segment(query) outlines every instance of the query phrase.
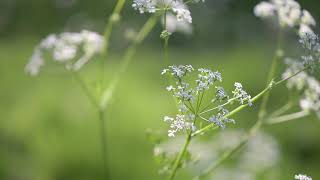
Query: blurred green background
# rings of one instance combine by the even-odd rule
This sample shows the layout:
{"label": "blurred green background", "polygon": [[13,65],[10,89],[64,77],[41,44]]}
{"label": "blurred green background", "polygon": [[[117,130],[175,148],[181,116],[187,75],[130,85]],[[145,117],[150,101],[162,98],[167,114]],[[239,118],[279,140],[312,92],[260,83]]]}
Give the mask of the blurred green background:
{"label": "blurred green background", "polygon": [[[0,180],[83,180],[102,179],[102,166],[97,116],[95,110],[91,106],[76,82],[66,73],[44,73],[33,79],[24,73],[24,67],[38,42],[47,34],[65,31],[77,31],[83,28],[103,32],[105,21],[110,13],[115,2],[114,0],[28,0],[0,0],[0,170]],[[194,32],[193,36],[174,35],[170,45],[170,61],[174,64],[191,64],[195,67],[210,67],[221,72],[224,78],[224,84],[230,91],[235,80],[241,82],[252,95],[263,89],[274,46],[274,27],[262,22],[253,16],[252,10],[257,1],[219,0],[208,1],[204,4],[192,5]],[[165,90],[165,81],[160,75],[163,64],[159,34],[162,28],[158,25],[138,52],[120,84],[107,111],[108,151],[112,179],[148,180],[165,179],[157,174],[157,166],[152,158],[153,150],[152,144],[146,138],[146,128],[166,131],[167,125],[161,121],[163,116],[175,112],[174,106]],[[269,127],[265,130],[275,136],[281,145],[281,162],[274,168],[281,172],[281,179],[291,179],[295,173],[306,173],[316,179],[320,179],[320,121],[311,116],[307,118]],[[123,34],[129,29],[138,29],[149,15],[141,15],[131,9],[131,1],[127,2],[121,24],[117,26],[112,38],[111,55],[107,62],[108,78],[112,78],[121,61],[121,57],[128,43]],[[241,112],[237,118],[237,124],[234,128],[247,128],[255,122],[258,103],[255,107]],[[270,108],[274,110],[286,102],[287,95],[285,87],[273,90]],[[99,58],[93,60],[81,73],[90,82],[96,77]],[[305,0],[300,2],[302,6],[310,11],[319,21],[320,13],[319,8],[320,2],[312,0]],[[289,34],[287,38],[288,54],[295,54],[297,45],[295,35]],[[191,179],[186,172],[180,179]]]}

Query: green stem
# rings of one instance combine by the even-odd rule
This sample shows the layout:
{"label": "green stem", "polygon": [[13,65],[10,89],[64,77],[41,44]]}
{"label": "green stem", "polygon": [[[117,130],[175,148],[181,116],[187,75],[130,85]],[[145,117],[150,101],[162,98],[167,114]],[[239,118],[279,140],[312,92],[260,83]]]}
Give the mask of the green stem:
{"label": "green stem", "polygon": [[86,83],[77,72],[73,72],[72,74],[74,78],[79,84],[81,88],[84,92],[85,94],[88,98],[91,103],[94,107],[99,108],[99,104],[96,98],[92,93]]}
{"label": "green stem", "polygon": [[[170,35],[167,36],[169,37],[165,37],[164,40],[164,48],[163,46],[164,54],[164,60],[165,66],[168,66],[169,64],[169,55],[168,51],[169,41]],[[167,30],[167,6],[164,12],[163,18],[164,24],[164,31],[168,31]]]}
{"label": "green stem", "polygon": [[[106,57],[108,56],[110,40],[112,31],[115,24],[119,22],[120,16],[120,14],[123,8],[126,1],[127,0],[118,0],[112,13],[109,17],[104,33],[104,38],[105,42],[103,50],[103,54],[105,58]],[[101,68],[101,76],[100,74],[101,80],[101,84],[103,90],[104,87],[104,82],[105,70],[105,66],[106,60],[103,59],[102,61]]]}
{"label": "green stem", "polygon": [[190,131],[187,136],[187,138],[183,147],[175,161],[173,167],[172,171],[169,177],[169,180],[173,180],[174,179],[178,169],[179,169],[180,164],[183,159],[183,157],[185,154],[191,141],[191,131]]}
{"label": "green stem", "polygon": [[166,37],[164,40],[164,60],[165,66],[169,65],[169,49],[168,51],[169,47],[168,49],[169,45],[169,37]]}
{"label": "green stem", "polygon": [[[270,83],[274,77],[276,73],[277,69],[278,61],[283,57],[282,46],[282,30],[281,27],[278,33],[277,43],[277,47],[275,52],[274,57],[272,61],[271,67],[267,79],[267,83]],[[258,120],[260,120],[264,118],[266,114],[268,102],[270,97],[270,93],[268,91],[263,97],[262,101],[258,114]]]}
{"label": "green stem", "polygon": [[110,173],[108,165],[108,161],[107,144],[107,131],[105,123],[105,112],[103,110],[99,110],[99,115],[100,131],[101,149],[102,153],[104,172],[103,170],[104,178],[106,180],[110,179]]}
{"label": "green stem", "polygon": [[152,30],[155,26],[158,20],[158,16],[157,15],[150,17],[148,20],[141,29],[132,45],[127,49],[123,58],[121,66],[119,70],[111,81],[110,85],[103,91],[101,100],[100,105],[102,109],[105,109],[111,98],[113,93],[117,86],[123,74],[127,69],[136,52],[137,46],[138,46],[142,43]]}
{"label": "green stem", "polygon": [[289,110],[292,106],[293,105],[291,101],[288,102],[288,103],[278,109],[272,113],[271,113],[270,117],[276,117],[281,115]]}
{"label": "green stem", "polygon": [[277,124],[293,120],[302,118],[310,114],[309,111],[302,111],[294,113],[281,116],[277,117],[270,118],[267,122],[267,124]]}

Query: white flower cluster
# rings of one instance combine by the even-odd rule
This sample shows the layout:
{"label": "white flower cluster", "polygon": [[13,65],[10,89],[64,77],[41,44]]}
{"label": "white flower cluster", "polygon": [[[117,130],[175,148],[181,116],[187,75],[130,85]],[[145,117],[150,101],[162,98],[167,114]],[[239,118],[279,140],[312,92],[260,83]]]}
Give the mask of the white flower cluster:
{"label": "white flower cluster", "polygon": [[[179,32],[188,35],[192,34],[193,30],[193,28],[191,24],[185,21],[178,21],[176,17],[176,16],[171,13],[167,13],[166,18],[166,25],[165,29],[171,34],[177,32]],[[164,20],[163,23],[162,21],[163,25],[164,25]]]}
{"label": "white flower cluster", "polygon": [[199,71],[199,75],[198,73],[198,79],[196,80],[197,86],[197,93],[201,92],[210,88],[213,84],[213,83],[217,81],[222,82],[222,80],[221,73],[217,72],[212,72],[211,70],[202,68],[197,70]]}
{"label": "white flower cluster", "polygon": [[[212,123],[223,129],[226,127],[226,123],[235,123],[234,119],[225,118],[229,113],[225,106],[237,100],[241,104],[247,103],[251,106],[251,96],[243,90],[241,83],[236,83],[236,88],[233,92],[234,96],[231,100],[223,87],[215,86],[215,97],[205,108],[201,108],[204,99],[204,95],[215,83],[222,82],[222,77],[220,73],[216,71],[215,72],[208,69],[201,68],[196,71],[194,69],[191,65],[173,65],[163,70],[161,74],[165,75],[174,80],[174,84],[167,86],[166,90],[170,92],[176,100],[177,98],[179,113],[176,117],[177,118],[165,117],[165,121],[170,123],[170,129],[167,134],[171,137],[176,133],[183,130],[190,130],[195,131],[197,128],[195,122],[195,117],[199,117],[199,114],[204,114],[215,111],[216,112],[206,116],[205,115],[201,116],[201,120],[203,120],[207,123]],[[196,74],[196,78],[194,82],[187,82],[191,80]],[[208,109],[212,105],[216,105],[216,107],[209,110]]]}
{"label": "white flower cluster", "polygon": [[300,174],[296,175],[293,177],[297,180],[312,180],[312,178],[306,175]]}
{"label": "white flower cluster", "polygon": [[308,55],[302,56],[305,66],[311,66],[312,69],[319,68],[320,62],[320,41],[318,36],[314,34],[309,34],[307,35],[302,37],[299,42],[301,43],[302,47],[306,50],[307,54]]}
{"label": "white flower cluster", "polygon": [[[178,21],[183,21],[188,23],[192,23],[192,19],[191,14],[188,7],[184,1],[182,0],[133,0],[133,2],[132,7],[136,10],[137,10],[141,13],[146,13],[144,12],[150,13],[154,13],[158,11],[169,11],[175,15]],[[200,0],[194,0],[191,2],[196,3],[200,2]],[[203,0],[201,1],[204,2]]]}
{"label": "white flower cluster", "polygon": [[[287,83],[287,87],[290,89],[293,89],[298,91],[302,93],[302,95],[299,103],[302,110],[315,112],[318,116],[320,119],[320,82],[314,77],[310,75],[306,72],[302,72],[300,73],[294,77],[289,79]],[[289,66],[283,74],[283,78],[285,78],[289,77],[300,70],[304,68],[304,64],[301,62],[294,60],[290,59],[286,59],[286,64]]]}
{"label": "white flower cluster", "polygon": [[226,127],[226,123],[231,123],[235,124],[235,120],[224,117],[230,112],[228,110],[222,107],[220,107],[219,106],[217,115],[214,115],[209,118],[209,122],[213,123],[217,126],[223,129],[227,128]]}
{"label": "white flower cluster", "polygon": [[194,119],[194,115],[192,114],[188,115],[177,114],[175,118],[170,117],[166,116],[164,117],[164,121],[168,123],[170,123],[170,128],[168,131],[168,136],[171,137],[175,137],[175,135],[177,132],[191,129],[191,130],[195,128],[194,124],[193,123]]}
{"label": "white flower cluster", "polygon": [[312,31],[311,26],[315,26],[316,25],[316,21],[315,20],[310,13],[306,10],[302,10],[300,4],[297,2],[293,0],[271,0],[268,2],[264,1],[255,6],[254,10],[254,14],[258,17],[265,19],[268,18],[275,18],[278,22],[281,27],[288,27],[292,28],[296,27],[299,28],[299,34],[301,37],[307,34],[314,34],[313,29]]}
{"label": "white flower cluster", "polygon": [[65,65],[68,70],[77,71],[85,64],[96,54],[102,52],[104,47],[104,37],[94,32],[84,30],[79,33],[72,33],[66,32],[58,35],[54,34],[50,35],[46,38],[36,47],[32,56],[29,62],[25,68],[26,72],[34,76],[39,74],[41,67],[45,65],[45,56],[47,52],[54,61]]}
{"label": "white flower cluster", "polygon": [[242,84],[237,82],[233,85],[235,86],[235,90],[233,92],[232,90],[233,96],[233,98],[239,102],[240,104],[244,104],[246,103],[250,105],[248,106],[252,106],[251,97],[243,88]]}

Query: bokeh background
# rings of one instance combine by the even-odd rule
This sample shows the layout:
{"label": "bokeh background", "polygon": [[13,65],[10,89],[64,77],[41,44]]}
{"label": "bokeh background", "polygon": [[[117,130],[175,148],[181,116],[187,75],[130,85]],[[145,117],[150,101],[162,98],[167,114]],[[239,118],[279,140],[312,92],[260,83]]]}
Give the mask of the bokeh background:
{"label": "bokeh background", "polygon": [[[42,38],[51,33],[86,29],[102,32],[116,0],[0,0],[0,180],[83,180],[102,179],[102,166],[99,136],[99,126],[96,113],[76,82],[68,74],[49,71],[33,78],[24,73],[24,67],[32,53],[33,49]],[[174,64],[191,64],[197,67],[210,67],[223,73],[225,87],[231,90],[234,81],[242,82],[250,94],[256,94],[264,87],[267,72],[271,61],[275,38],[275,29],[271,24],[265,23],[253,16],[252,9],[259,1],[219,0],[209,0],[205,3],[192,6],[194,33],[188,36],[177,34],[170,40],[170,61]],[[164,88],[166,83],[159,73],[163,67],[160,38],[161,26],[158,25],[139,49],[114,96],[107,112],[108,146],[109,162],[113,179],[148,180],[165,179],[157,174],[157,166],[152,157],[153,147],[146,137],[147,128],[165,131],[168,126],[162,122],[162,116],[176,112],[171,100]],[[281,154],[281,158],[274,170],[280,173],[279,179],[292,179],[295,173],[307,173],[315,179],[320,179],[320,121],[313,116],[307,118],[269,127],[265,129],[279,141]],[[138,30],[149,15],[141,15],[131,8],[131,0],[126,5],[121,22],[116,28],[112,36],[111,54],[107,62],[107,78],[111,78],[118,67],[123,53],[129,42],[125,35],[127,31]],[[236,119],[238,123],[231,128],[246,129],[256,121],[256,107],[241,112]],[[276,109],[286,102],[287,95],[285,87],[273,90],[270,109]],[[320,20],[320,2],[313,0],[299,0],[300,4],[314,15],[316,20]],[[89,81],[95,79],[99,58],[92,61],[82,72]],[[297,40],[294,34],[287,33],[286,46],[289,55],[296,55]],[[189,173],[183,172],[179,179],[190,179]]]}

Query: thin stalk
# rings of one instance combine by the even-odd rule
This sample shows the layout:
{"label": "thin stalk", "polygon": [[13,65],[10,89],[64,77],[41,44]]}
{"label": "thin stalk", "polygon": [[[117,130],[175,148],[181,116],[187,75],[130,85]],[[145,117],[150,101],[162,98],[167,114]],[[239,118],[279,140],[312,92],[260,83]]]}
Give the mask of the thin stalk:
{"label": "thin stalk", "polygon": [[191,141],[191,131],[190,131],[187,136],[185,143],[181,151],[176,159],[174,163],[173,169],[169,177],[169,180],[173,180],[174,179],[178,169],[183,158],[183,157],[185,154]]}
{"label": "thin stalk", "polygon": [[281,116],[277,117],[270,118],[266,123],[269,124],[277,124],[293,120],[302,118],[309,115],[310,114],[309,111],[302,111],[294,113]]}
{"label": "thin stalk", "polygon": [[102,94],[102,98],[100,104],[101,108],[105,109],[111,98],[113,93],[117,87],[118,84],[123,74],[127,69],[132,60],[134,55],[135,55],[137,48],[145,39],[150,33],[155,26],[158,20],[158,16],[156,15],[151,17],[150,17],[140,30],[135,40],[130,46],[125,53],[123,57],[122,64],[119,66],[121,66],[119,70],[111,81],[111,82],[108,87],[104,90]]}
{"label": "thin stalk", "polygon": [[104,171],[103,170],[104,178],[106,180],[110,179],[110,173],[108,165],[108,161],[107,144],[107,133],[105,122],[105,112],[103,110],[99,110],[98,114],[99,114],[100,133],[101,146],[102,156]]}
{"label": "thin stalk", "polygon": [[233,102],[236,98],[231,98],[233,99],[229,99],[228,101],[221,105],[207,110],[200,112],[200,114],[204,114],[208,112],[210,112],[217,109],[221,107],[223,107]]}
{"label": "thin stalk", "polygon": [[99,108],[99,104],[96,98],[92,93],[87,85],[77,72],[73,72],[72,74],[74,78],[79,84],[81,88],[91,103],[94,107]]}
{"label": "thin stalk", "polygon": [[[169,47],[169,41],[170,35],[168,35],[168,36],[164,38],[164,43],[163,47],[164,53],[164,62],[165,66],[169,65],[169,51],[168,53],[169,49],[168,51]],[[166,6],[163,17],[164,25],[164,31],[168,30],[167,29],[167,8]]]}
{"label": "thin stalk", "polygon": [[[120,13],[122,10],[126,1],[127,0],[118,0],[116,5],[107,23],[104,34],[104,38],[105,42],[103,50],[103,53],[104,57],[108,57],[110,39],[114,24],[118,22],[120,18]],[[104,172],[104,179],[108,180],[110,176],[109,169],[107,163],[108,163],[107,152],[107,144],[106,140],[107,140],[106,134],[105,119],[105,111],[101,106],[100,104],[97,104],[99,113],[100,129],[100,136],[102,149],[102,153]],[[105,74],[105,64],[106,60],[104,58],[101,63],[100,86],[99,90],[100,98],[102,98],[103,92],[100,90],[103,90],[105,85],[104,86],[105,80],[104,78]]]}
{"label": "thin stalk", "polygon": [[292,106],[292,102],[290,101],[283,106],[277,110],[272,113],[271,113],[270,117],[276,117],[281,115],[288,111]]}
{"label": "thin stalk", "polygon": [[[272,61],[271,67],[269,72],[268,75],[267,83],[270,83],[274,77],[276,73],[277,69],[278,62],[282,57],[283,56],[282,51],[282,30],[281,27],[278,33],[277,43],[277,47],[275,52],[274,57]],[[266,110],[270,95],[269,91],[268,93],[267,92],[263,97],[262,101],[258,114],[258,121],[260,118],[260,120],[264,118],[267,110]]]}
{"label": "thin stalk", "polygon": [[[103,56],[106,57],[108,56],[110,40],[112,31],[114,26],[120,19],[120,14],[123,8],[126,1],[127,0],[118,0],[112,13],[109,17],[104,33],[104,38],[105,42],[103,50]],[[101,81],[100,83],[102,87],[101,87],[103,90],[104,86],[105,67],[106,60],[104,58],[102,61],[101,68],[101,72],[100,77],[101,77],[100,81]]]}
{"label": "thin stalk", "polygon": [[169,65],[169,49],[168,51],[169,47],[169,37],[166,37],[164,40],[164,62],[166,66]]}

